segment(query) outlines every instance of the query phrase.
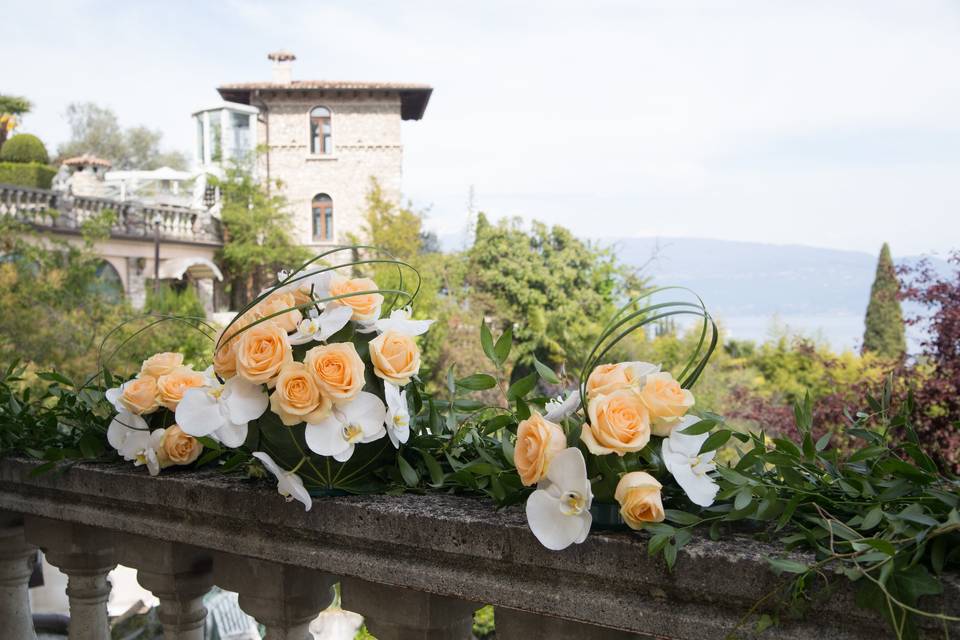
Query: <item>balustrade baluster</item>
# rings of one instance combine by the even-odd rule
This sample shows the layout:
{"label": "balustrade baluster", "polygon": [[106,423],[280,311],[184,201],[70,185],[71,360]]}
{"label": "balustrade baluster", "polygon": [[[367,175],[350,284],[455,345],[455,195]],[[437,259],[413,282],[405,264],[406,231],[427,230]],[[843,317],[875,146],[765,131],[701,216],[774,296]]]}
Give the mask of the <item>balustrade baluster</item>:
{"label": "balustrade baluster", "polygon": [[343,608],[363,615],[369,631],[380,640],[469,640],[472,636],[473,613],[479,606],[463,600],[346,577],[342,581],[341,593]]}
{"label": "balustrade baluster", "polygon": [[30,516],[26,520],[26,535],[29,540],[43,549],[49,563],[59,568],[68,578],[67,594],[70,606],[69,639],[74,640],[107,640],[111,636],[107,606],[111,588],[108,575],[116,565],[112,532],[74,523],[67,523],[46,518]]}
{"label": "balustrade baluster", "polygon": [[159,618],[164,630],[164,640],[204,640],[204,628],[206,612],[202,599],[212,586],[212,560],[209,553],[192,546],[134,535],[117,534],[117,550],[121,562],[138,570],[138,582],[160,600]]}
{"label": "balustrade baluster", "polygon": [[239,606],[267,628],[265,640],[310,640],[309,624],[332,600],[331,586],[337,581],[336,577],[300,567],[219,552],[214,559],[215,582],[219,587],[239,593]]}
{"label": "balustrade baluster", "polygon": [[0,629],[5,633],[4,637],[15,638],[19,640],[36,640],[30,607],[28,585],[36,559],[36,547],[27,543],[24,535],[22,518],[18,515],[0,511]]}

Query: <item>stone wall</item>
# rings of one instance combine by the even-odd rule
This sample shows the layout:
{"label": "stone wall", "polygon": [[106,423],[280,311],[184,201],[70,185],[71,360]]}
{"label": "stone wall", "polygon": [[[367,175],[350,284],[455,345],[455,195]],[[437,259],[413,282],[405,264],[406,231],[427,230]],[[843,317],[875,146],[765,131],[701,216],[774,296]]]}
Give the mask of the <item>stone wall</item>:
{"label": "stone wall", "polygon": [[[624,640],[632,638],[691,640],[728,637],[750,609],[783,581],[770,570],[766,557],[785,555],[781,547],[733,534],[715,542],[699,536],[680,551],[676,571],[667,571],[661,558],[648,557],[646,533],[594,531],[585,543],[554,553],[543,548],[526,527],[522,506],[497,510],[489,500],[436,494],[376,495],[316,498],[310,513],[278,497],[275,482],[251,482],[211,470],[166,472],[158,479],[128,465],[82,464],[38,476],[30,474],[38,463],[9,458],[0,461],[0,525],[4,511],[26,520],[28,533],[37,517],[55,531],[90,528],[100,551],[111,539],[122,563],[156,577],[158,548],[180,564],[163,568],[169,573],[186,566],[197,588],[190,597],[195,599],[213,583],[240,592],[240,606],[259,619],[256,602],[272,603],[268,613],[321,592],[332,580],[342,581],[344,607],[363,613],[372,632],[382,640],[417,638],[468,640],[470,613],[484,603],[495,605],[498,640]],[[818,580],[804,619],[789,619],[760,637],[788,640],[879,640],[893,635],[875,613],[856,607],[847,579],[835,575],[827,592]],[[960,579],[946,574],[943,597],[922,599],[921,608],[960,616]],[[947,629],[932,620],[923,621],[930,637],[943,637]],[[18,610],[20,600],[0,597],[0,613]],[[144,584],[171,608],[182,600]],[[311,601],[303,608],[306,621],[325,603]],[[42,547],[57,547],[41,535],[26,538]],[[749,624],[735,632],[738,639],[754,638]],[[268,571],[275,581],[248,578]],[[949,623],[950,638],[960,633],[959,624]],[[24,591],[29,573],[19,572],[19,583]],[[790,553],[795,560],[810,561],[808,557]],[[757,610],[764,611],[771,603],[765,599]],[[29,549],[15,557],[29,558]]]}
{"label": "stone wall", "polygon": [[[363,92],[305,92],[297,95],[264,93],[261,97],[268,108],[258,127],[258,145],[267,145],[267,129],[269,125],[269,178],[284,182],[283,192],[288,200],[295,225],[295,236],[304,245],[319,247],[325,243],[314,243],[312,235],[312,200],[315,195],[326,192],[333,200],[334,224],[334,243],[346,243],[349,232],[359,234],[363,224],[363,214],[371,176],[379,181],[389,199],[399,200],[401,192],[402,162],[400,96],[371,97]],[[310,154],[309,111],[318,105],[331,110],[333,152],[326,155]],[[260,175],[266,175],[266,160],[261,158]]]}

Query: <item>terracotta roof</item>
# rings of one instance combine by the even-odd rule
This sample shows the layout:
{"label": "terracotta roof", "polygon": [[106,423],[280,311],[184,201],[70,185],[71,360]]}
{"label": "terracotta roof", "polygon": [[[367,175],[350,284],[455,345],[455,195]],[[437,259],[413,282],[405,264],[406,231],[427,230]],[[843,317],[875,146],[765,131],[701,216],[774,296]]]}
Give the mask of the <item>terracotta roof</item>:
{"label": "terracotta roof", "polygon": [[297,91],[369,91],[378,93],[398,92],[401,99],[401,117],[405,120],[418,120],[422,118],[432,92],[432,86],[421,84],[375,82],[294,80],[288,83],[264,82],[236,83],[222,85],[216,89],[224,100],[243,104],[250,104],[251,92],[258,91],[290,92]]}
{"label": "terracotta roof", "polygon": [[73,166],[96,165],[103,166],[108,168],[112,167],[112,163],[109,161],[95,156],[91,154],[83,154],[83,155],[66,159],[62,161],[62,164],[69,166]]}

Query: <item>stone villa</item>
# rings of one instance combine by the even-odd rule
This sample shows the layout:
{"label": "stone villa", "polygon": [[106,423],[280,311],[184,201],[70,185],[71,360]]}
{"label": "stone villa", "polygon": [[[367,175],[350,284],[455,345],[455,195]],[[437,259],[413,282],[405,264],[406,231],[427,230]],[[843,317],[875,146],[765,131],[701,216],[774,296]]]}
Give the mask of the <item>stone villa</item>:
{"label": "stone villa", "polygon": [[195,159],[199,169],[216,172],[224,161],[254,157],[256,149],[263,151],[256,160],[256,174],[270,185],[279,183],[288,201],[296,227],[295,235],[303,245],[321,247],[346,242],[349,233],[360,233],[371,176],[377,179],[388,197],[398,201],[401,194],[402,160],[401,120],[421,120],[433,89],[427,85],[373,82],[294,80],[291,73],[294,54],[282,51],[268,54],[273,64],[272,81],[225,84],[217,88],[224,102],[195,113],[197,136]]}

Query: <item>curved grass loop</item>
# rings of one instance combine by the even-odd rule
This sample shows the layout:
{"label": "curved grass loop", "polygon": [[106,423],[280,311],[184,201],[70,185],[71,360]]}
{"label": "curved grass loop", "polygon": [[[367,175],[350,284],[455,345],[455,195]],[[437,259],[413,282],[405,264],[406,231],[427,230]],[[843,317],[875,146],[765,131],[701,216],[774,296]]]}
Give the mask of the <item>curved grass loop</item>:
{"label": "curved grass loop", "polygon": [[[582,412],[587,415],[587,399],[586,386],[588,377],[595,367],[602,363],[606,355],[623,339],[647,325],[666,318],[681,316],[695,316],[703,319],[700,335],[695,349],[676,378],[684,389],[692,388],[704,370],[719,341],[719,329],[700,297],[689,288],[671,286],[657,288],[640,297],[632,299],[618,310],[607,324],[592,348],[581,372],[579,384]],[[641,306],[641,301],[648,300],[654,295],[669,290],[686,291],[695,298],[697,302],[681,301],[669,301]]]}

